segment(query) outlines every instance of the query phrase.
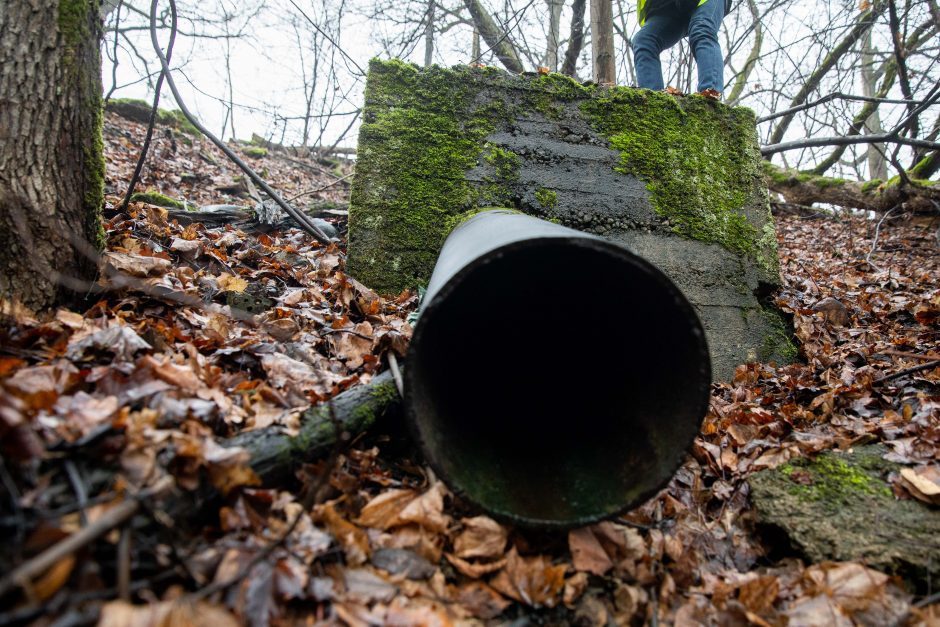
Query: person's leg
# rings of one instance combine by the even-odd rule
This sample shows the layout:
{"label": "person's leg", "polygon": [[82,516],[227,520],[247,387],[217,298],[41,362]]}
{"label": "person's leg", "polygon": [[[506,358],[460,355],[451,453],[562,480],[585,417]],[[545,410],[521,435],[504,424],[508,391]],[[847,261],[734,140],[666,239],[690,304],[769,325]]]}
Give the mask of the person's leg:
{"label": "person's leg", "polygon": [[725,0],[708,0],[705,4],[698,7],[694,10],[689,22],[688,32],[689,40],[696,62],[698,74],[698,92],[710,89],[722,93],[724,87],[723,80],[723,59],[722,52],[718,39],[718,33],[724,14]]}
{"label": "person's leg", "polygon": [[656,90],[664,90],[664,85],[660,60],[661,52],[676,44],[683,35],[685,28],[684,19],[677,19],[673,16],[662,14],[655,14],[648,19],[634,37],[632,42],[638,87]]}

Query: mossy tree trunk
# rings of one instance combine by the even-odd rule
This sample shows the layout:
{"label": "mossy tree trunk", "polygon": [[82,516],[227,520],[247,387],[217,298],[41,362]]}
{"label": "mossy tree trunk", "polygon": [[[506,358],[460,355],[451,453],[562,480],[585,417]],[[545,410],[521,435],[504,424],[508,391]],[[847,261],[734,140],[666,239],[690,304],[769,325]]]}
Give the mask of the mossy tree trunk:
{"label": "mossy tree trunk", "polygon": [[102,118],[99,40],[102,33],[97,0],[3,0],[0,4],[0,196],[0,298],[17,300],[34,309],[43,309],[68,298],[64,285],[93,276],[95,265],[88,253],[102,243],[100,213],[103,197],[104,168],[101,131]]}

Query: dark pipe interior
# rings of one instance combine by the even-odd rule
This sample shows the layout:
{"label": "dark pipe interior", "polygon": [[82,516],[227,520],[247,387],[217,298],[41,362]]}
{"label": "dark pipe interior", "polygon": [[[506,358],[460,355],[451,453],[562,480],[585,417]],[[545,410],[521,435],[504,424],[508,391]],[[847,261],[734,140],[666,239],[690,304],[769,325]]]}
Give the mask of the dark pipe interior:
{"label": "dark pipe interior", "polygon": [[493,513],[535,525],[568,525],[609,516],[648,496],[670,478],[699,427],[706,407],[710,375],[707,351],[697,319],[669,282],[645,263],[609,244],[586,238],[551,238],[518,242],[468,266],[432,299],[418,323],[406,370],[407,401],[416,430],[431,462],[456,490]]}

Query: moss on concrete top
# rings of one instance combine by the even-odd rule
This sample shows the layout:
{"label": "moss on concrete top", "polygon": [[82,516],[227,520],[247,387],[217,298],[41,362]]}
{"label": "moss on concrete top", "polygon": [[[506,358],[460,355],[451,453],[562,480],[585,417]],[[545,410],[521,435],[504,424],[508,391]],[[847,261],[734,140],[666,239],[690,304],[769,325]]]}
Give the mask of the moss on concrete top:
{"label": "moss on concrete top", "polygon": [[605,88],[581,84],[563,75],[513,76],[492,68],[420,68],[400,61],[371,61],[350,211],[348,269],[360,280],[381,292],[395,292],[427,282],[443,242],[459,216],[482,206],[506,206],[551,219],[563,210],[561,190],[520,177],[520,156],[493,140],[494,134],[511,133],[520,120],[542,119],[562,129],[574,126],[584,127],[584,145],[607,147],[620,153],[615,171],[643,181],[654,213],[646,222],[676,235],[721,245],[733,253],[751,258],[776,283],[777,269],[776,243],[761,177],[753,114],[694,96],[682,98],[631,88]]}
{"label": "moss on concrete top", "polygon": [[668,222],[676,233],[700,241],[717,243],[732,251],[753,257],[770,275],[777,272],[777,253],[772,224],[765,219],[762,225],[742,211],[760,191],[761,161],[754,133],[755,119],[752,111],[744,108],[731,108],[697,95],[679,98],[661,92],[615,87],[581,103],[581,109],[621,154],[617,171],[637,176],[646,182],[655,211]]}

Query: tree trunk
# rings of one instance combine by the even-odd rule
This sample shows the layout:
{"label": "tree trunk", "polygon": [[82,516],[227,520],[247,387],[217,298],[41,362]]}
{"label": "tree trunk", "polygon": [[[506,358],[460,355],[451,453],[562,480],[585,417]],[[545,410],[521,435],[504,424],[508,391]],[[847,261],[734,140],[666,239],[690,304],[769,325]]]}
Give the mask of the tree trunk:
{"label": "tree trunk", "polygon": [[66,300],[65,284],[81,287],[82,279],[90,279],[95,272],[94,250],[103,244],[100,216],[103,194],[102,94],[99,45],[101,27],[97,0],[1,0],[0,5],[0,195],[0,299],[16,299],[32,309],[43,309]]}
{"label": "tree trunk", "polygon": [[[861,72],[862,92],[865,97],[876,97],[877,93],[876,79],[874,70],[875,58],[875,51],[873,47],[871,29],[865,33],[862,40],[861,57]],[[867,147],[868,176],[869,180],[880,179],[884,180],[888,178],[887,162],[883,154],[885,144],[872,144]],[[880,134],[884,132],[881,122],[879,110],[875,108],[871,115],[865,120],[865,128],[866,134]]]}
{"label": "tree trunk", "polygon": [[586,0],[574,0],[572,4],[572,16],[570,30],[568,47],[566,51],[563,65],[561,72],[572,77],[576,76],[577,61],[583,45],[584,37],[584,17]]}
{"label": "tree trunk", "polygon": [[563,4],[563,0],[546,0],[549,11],[549,23],[545,58],[544,65],[551,71],[557,71],[558,67],[558,53],[560,26],[560,20]]}
{"label": "tree trunk", "polygon": [[428,0],[428,4],[426,14],[426,20],[424,36],[425,42],[424,63],[424,67],[430,66],[433,60],[434,42],[434,36],[435,4],[435,0]]}
{"label": "tree trunk", "polygon": [[591,0],[591,24],[593,59],[593,77],[595,82],[599,84],[614,84],[615,80],[612,5],[611,0]]}
{"label": "tree trunk", "polygon": [[507,33],[497,24],[478,0],[464,0],[465,5],[470,13],[476,29],[492,51],[508,71],[519,74],[523,72],[524,68],[517,50],[510,40]]}

